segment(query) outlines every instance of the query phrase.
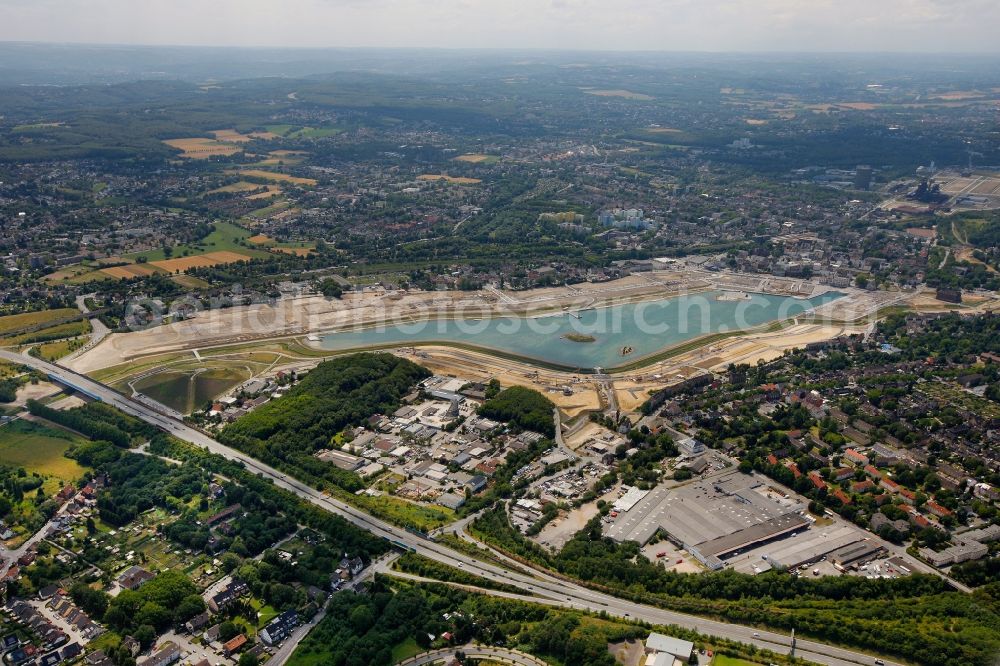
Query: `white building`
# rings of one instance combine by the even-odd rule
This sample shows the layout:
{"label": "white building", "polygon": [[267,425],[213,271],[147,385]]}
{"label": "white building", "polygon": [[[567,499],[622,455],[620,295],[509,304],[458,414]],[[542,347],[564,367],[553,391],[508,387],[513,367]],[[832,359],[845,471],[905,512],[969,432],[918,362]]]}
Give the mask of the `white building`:
{"label": "white building", "polygon": [[682,664],[687,662],[694,648],[694,644],[692,642],[652,632],[645,641],[646,666],[671,666],[678,663]]}

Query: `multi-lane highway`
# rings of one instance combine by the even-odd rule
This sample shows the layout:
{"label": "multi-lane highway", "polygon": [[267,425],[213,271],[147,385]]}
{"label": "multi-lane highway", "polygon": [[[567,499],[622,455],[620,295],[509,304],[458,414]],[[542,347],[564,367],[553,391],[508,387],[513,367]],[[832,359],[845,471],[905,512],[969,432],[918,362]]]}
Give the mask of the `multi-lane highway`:
{"label": "multi-lane highway", "polygon": [[[32,367],[49,375],[52,380],[113,406],[160,428],[178,438],[234,461],[239,461],[249,470],[273,481],[275,485],[289,491],[321,508],[341,516],[356,526],[377,535],[409,546],[417,553],[488,579],[518,586],[528,595],[546,603],[610,614],[665,625],[672,624],[782,653],[789,653],[792,641],[789,636],[741,625],[715,621],[627,601],[539,571],[530,575],[513,571],[476,559],[377,519],[354,507],[331,498],[319,491],[215,440],[203,432],[119,393],[107,386],[66,368],[31,357],[25,357],[6,350],[0,350],[0,358]],[[876,661],[873,656],[809,640],[797,639],[794,654],[809,661],[832,666],[871,665]],[[887,660],[887,666],[899,666]]]}

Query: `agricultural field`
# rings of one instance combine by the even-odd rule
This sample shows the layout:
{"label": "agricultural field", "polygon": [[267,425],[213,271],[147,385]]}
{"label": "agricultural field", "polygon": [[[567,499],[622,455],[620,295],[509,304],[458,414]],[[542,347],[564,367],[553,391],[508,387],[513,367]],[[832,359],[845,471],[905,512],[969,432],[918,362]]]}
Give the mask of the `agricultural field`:
{"label": "agricultural field", "polygon": [[79,314],[78,310],[70,308],[57,309],[4,316],[0,317],[0,335],[5,335],[49,323],[58,321]]}
{"label": "agricultural field", "polygon": [[130,264],[100,269],[100,273],[116,279],[130,279],[147,276],[156,273],[161,272],[151,265],[144,263]]}
{"label": "agricultural field", "polygon": [[234,129],[224,129],[222,130],[214,130],[210,132],[218,141],[234,143],[246,143],[256,139],[261,140],[271,140],[279,137],[271,132],[251,132],[248,134],[243,134]]}
{"label": "agricultural field", "polygon": [[483,154],[464,154],[453,158],[453,161],[463,162],[476,164],[483,163],[491,164],[499,161],[499,158],[495,156]]}
{"label": "agricultural field", "polygon": [[443,180],[449,183],[460,184],[478,184],[482,182],[480,179],[465,177],[455,177],[444,174],[424,174],[417,176],[417,180],[428,181],[439,181]]}
{"label": "agricultural field", "polygon": [[253,191],[259,189],[261,185],[244,181],[240,181],[213,189],[205,193],[207,195],[230,193],[236,193]]}
{"label": "agricultural field", "polygon": [[287,174],[259,169],[244,169],[237,172],[240,175],[268,180],[281,183],[289,183],[297,185],[310,186],[314,186],[318,183],[315,179],[292,176]]}
{"label": "agricultural field", "polygon": [[247,261],[253,258],[249,255],[231,251],[216,251],[198,255],[160,260],[151,264],[169,273],[173,273],[179,271],[183,272],[195,268],[208,267],[223,264],[233,263],[241,261]]}
{"label": "agricultural field", "polygon": [[268,157],[258,162],[255,166],[279,166],[283,164],[288,165],[294,165],[301,164],[305,159],[308,153],[304,151],[288,150],[276,150],[268,152]]}
{"label": "agricultural field", "polygon": [[79,320],[40,329],[14,336],[4,338],[0,338],[0,344],[9,345],[19,345],[35,343],[41,343],[83,335],[91,332],[91,325],[87,319]]}
{"label": "agricultural field", "polygon": [[215,139],[200,137],[192,137],[166,140],[162,142],[171,147],[182,151],[179,157],[189,159],[208,159],[213,157],[230,156],[242,151],[241,147]]}
{"label": "agricultural field", "polygon": [[21,419],[0,426],[0,459],[5,465],[17,468],[22,467],[29,473],[34,472],[46,478],[45,487],[47,493],[51,494],[67,483],[76,481],[86,472],[85,468],[72,459],[65,457],[64,453],[73,445],[85,441],[81,438],[64,431]]}

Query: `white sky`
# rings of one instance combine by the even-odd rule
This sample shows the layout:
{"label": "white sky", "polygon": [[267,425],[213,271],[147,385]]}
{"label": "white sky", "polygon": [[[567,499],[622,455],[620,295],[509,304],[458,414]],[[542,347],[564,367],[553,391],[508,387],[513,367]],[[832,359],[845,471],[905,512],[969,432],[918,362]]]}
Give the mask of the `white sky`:
{"label": "white sky", "polygon": [[0,0],[0,40],[140,44],[306,47],[437,47],[536,48],[601,50],[770,51],[913,51],[1000,52],[1000,0]]}

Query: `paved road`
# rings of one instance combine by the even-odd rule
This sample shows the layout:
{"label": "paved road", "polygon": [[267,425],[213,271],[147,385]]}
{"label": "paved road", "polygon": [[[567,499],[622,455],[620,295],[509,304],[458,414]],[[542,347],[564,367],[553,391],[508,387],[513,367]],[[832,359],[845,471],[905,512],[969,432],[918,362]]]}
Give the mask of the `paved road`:
{"label": "paved road", "polygon": [[[673,624],[787,654],[791,644],[789,636],[741,625],[725,623],[643,605],[590,589],[545,572],[535,571],[530,575],[519,573],[467,556],[435,542],[415,536],[405,530],[379,520],[356,508],[333,499],[319,491],[213,439],[203,432],[122,395],[102,384],[65,368],[36,358],[27,359],[6,350],[0,350],[0,357],[27,365],[48,374],[53,380],[76,389],[156,426],[181,439],[229,459],[240,462],[249,470],[273,481],[276,486],[285,489],[375,535],[405,544],[422,555],[491,580],[516,585],[540,600],[558,601],[561,605],[661,624]],[[799,639],[796,643],[796,655],[810,661],[831,666],[850,666],[854,664],[873,664],[874,658],[869,655],[817,642]],[[886,666],[899,666],[887,660]]]}
{"label": "paved road", "polygon": [[16,565],[18,559],[39,542],[47,537],[54,523],[58,520],[63,517],[65,509],[73,500],[71,499],[62,504],[49,520],[37,531],[17,548],[9,549],[4,546],[0,542],[0,575],[5,575],[12,566]]}
{"label": "paved road", "polygon": [[[61,360],[64,362],[74,359],[99,344],[111,331],[102,323],[98,317],[91,317],[90,322],[92,330],[89,341],[84,345],[66,356]],[[92,297],[96,294],[78,295],[76,299],[76,305],[84,314],[91,312],[85,301],[88,297]]]}

